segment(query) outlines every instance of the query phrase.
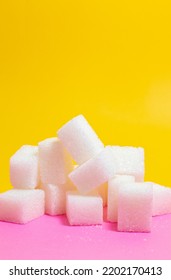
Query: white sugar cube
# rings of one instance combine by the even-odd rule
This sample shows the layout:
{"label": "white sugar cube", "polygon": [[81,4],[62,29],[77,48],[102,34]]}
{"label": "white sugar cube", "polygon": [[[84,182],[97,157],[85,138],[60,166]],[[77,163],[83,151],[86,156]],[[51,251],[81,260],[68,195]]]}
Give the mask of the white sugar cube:
{"label": "white sugar cube", "polygon": [[66,212],[66,190],[64,186],[53,185],[51,184],[45,184],[47,185],[42,185],[41,187],[45,192],[45,213],[51,215],[58,215],[65,214]]}
{"label": "white sugar cube", "polygon": [[144,149],[141,147],[118,146],[117,146],[112,146],[113,153],[115,165],[116,167],[116,173],[120,175],[131,175],[135,177],[135,181],[138,181],[143,182],[144,180]]}
{"label": "white sugar cube", "polygon": [[44,213],[45,204],[44,191],[40,190],[24,190],[14,189],[0,194],[0,220],[3,221],[24,224],[30,221],[43,215]]}
{"label": "white sugar cube", "polygon": [[61,185],[45,184],[41,184],[40,188],[45,191],[45,213],[49,215],[61,215],[66,213],[66,192],[68,191],[72,191],[76,190],[76,188],[73,184],[68,178],[67,181],[65,184]]}
{"label": "white sugar cube", "polygon": [[70,156],[64,147],[62,143],[57,137],[52,137],[54,138],[49,138],[42,141],[38,143],[39,151],[40,176],[41,182],[44,184],[54,184],[52,185],[64,184],[67,180],[67,176],[68,174],[73,168],[72,160]]}
{"label": "white sugar cube", "polygon": [[119,186],[123,186],[121,185],[125,182],[130,182],[130,183],[135,181],[135,177],[134,176],[126,175],[117,175],[110,179],[109,178],[108,185],[108,200],[107,205],[108,203],[107,212],[107,220],[111,222],[117,222],[118,218],[118,196]]}
{"label": "white sugar cube", "polygon": [[153,191],[152,184],[148,183],[123,183],[123,185],[119,186],[118,201],[118,230],[121,231],[144,232],[150,232],[151,230],[152,207]]}
{"label": "white sugar cube", "polygon": [[69,177],[74,184],[81,193],[87,193],[104,183],[106,182],[115,175],[115,167],[113,162],[113,158],[111,150],[111,147],[107,147],[103,149],[100,153],[91,159],[81,165],[74,170],[69,174]]}
{"label": "white sugar cube", "polygon": [[10,158],[10,177],[11,183],[14,188],[29,189],[33,189],[38,186],[39,182],[38,158],[38,146],[24,145]]}
{"label": "white sugar cube", "polygon": [[82,195],[77,192],[73,191],[74,192],[67,192],[66,205],[66,212],[69,224],[72,225],[87,225],[102,224],[103,220],[103,202],[101,197],[97,194]]}
{"label": "white sugar cube", "polygon": [[62,128],[58,130],[58,136],[75,161],[79,164],[81,164],[98,154],[104,147],[103,143],[101,141],[98,137],[95,132],[84,117],[83,115],[79,115],[74,118],[65,124]]}

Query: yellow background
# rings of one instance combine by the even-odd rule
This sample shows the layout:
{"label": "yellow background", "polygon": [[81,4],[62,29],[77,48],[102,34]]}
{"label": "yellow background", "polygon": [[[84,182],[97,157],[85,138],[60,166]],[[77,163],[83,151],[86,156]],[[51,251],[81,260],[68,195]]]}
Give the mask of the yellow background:
{"label": "yellow background", "polygon": [[1,125],[0,146],[0,191],[10,188],[9,173],[9,158],[22,144],[34,144],[48,137],[55,136],[58,128],[72,117],[82,113],[92,125],[105,144],[141,146],[145,147],[146,163],[146,179],[171,186],[171,1],[131,1],[70,0],[55,1],[47,0],[17,0],[13,1],[6,0],[0,2],[0,121]]}

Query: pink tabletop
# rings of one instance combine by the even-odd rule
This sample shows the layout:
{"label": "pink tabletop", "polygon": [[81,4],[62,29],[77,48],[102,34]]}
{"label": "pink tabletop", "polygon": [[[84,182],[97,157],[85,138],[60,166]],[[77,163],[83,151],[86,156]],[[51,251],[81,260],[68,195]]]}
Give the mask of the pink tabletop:
{"label": "pink tabletop", "polygon": [[65,216],[52,217],[45,215],[44,216],[33,221],[25,225],[21,225],[3,222],[0,222],[0,259],[32,259],[81,259],[157,259],[171,259],[171,215],[166,215],[155,217],[153,219],[151,233],[131,233],[117,232],[116,224],[104,222],[102,226],[69,226]]}

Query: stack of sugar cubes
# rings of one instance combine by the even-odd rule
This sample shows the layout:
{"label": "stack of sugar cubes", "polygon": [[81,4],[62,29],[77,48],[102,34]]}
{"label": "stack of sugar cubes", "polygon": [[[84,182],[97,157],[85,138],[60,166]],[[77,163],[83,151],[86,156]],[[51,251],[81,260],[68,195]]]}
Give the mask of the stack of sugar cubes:
{"label": "stack of sugar cubes", "polygon": [[0,220],[9,222],[20,223],[26,223],[44,214],[53,215],[57,215],[66,214],[68,221],[70,225],[95,225],[102,224],[103,220],[103,207],[107,206],[107,220],[110,222],[117,222],[118,231],[143,232],[150,232],[151,228],[152,216],[161,215],[171,213],[171,188],[163,186],[150,182],[144,182],[144,149],[140,147],[116,146],[105,146],[84,117],[80,115],[71,120],[58,130],[58,137],[49,138],[39,142],[37,146],[26,145],[21,147],[10,159],[10,178],[13,189],[0,194]]}

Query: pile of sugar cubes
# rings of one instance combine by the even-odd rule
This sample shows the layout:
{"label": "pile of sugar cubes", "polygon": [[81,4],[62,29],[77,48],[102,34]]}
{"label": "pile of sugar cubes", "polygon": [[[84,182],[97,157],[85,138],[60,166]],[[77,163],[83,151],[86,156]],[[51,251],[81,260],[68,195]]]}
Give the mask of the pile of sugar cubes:
{"label": "pile of sugar cubes", "polygon": [[171,188],[163,186],[150,182],[144,182],[144,149],[140,147],[116,146],[105,146],[84,117],[80,114],[68,122],[58,130],[58,137],[48,138],[38,143],[38,146],[24,145],[10,158],[10,178],[13,189],[0,194],[0,220],[3,221],[24,224],[45,214],[52,215],[57,215],[66,214],[68,221],[70,225],[98,225],[103,223],[103,207],[107,206],[107,220],[110,222],[117,222],[118,231],[143,232],[150,232],[151,228],[152,216],[161,215],[171,213]]}

